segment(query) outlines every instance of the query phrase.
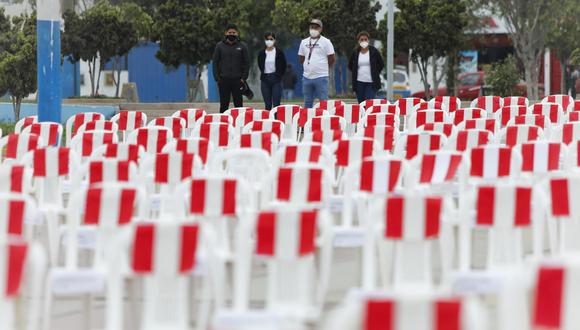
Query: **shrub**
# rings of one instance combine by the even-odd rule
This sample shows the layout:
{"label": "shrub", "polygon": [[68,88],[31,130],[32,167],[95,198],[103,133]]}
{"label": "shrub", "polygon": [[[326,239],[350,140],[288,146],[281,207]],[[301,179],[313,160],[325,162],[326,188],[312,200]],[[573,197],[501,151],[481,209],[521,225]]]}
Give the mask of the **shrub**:
{"label": "shrub", "polygon": [[514,95],[517,93],[517,85],[521,79],[521,75],[514,57],[510,55],[504,60],[494,63],[486,74],[486,82],[491,88],[493,92],[493,95],[504,97]]}

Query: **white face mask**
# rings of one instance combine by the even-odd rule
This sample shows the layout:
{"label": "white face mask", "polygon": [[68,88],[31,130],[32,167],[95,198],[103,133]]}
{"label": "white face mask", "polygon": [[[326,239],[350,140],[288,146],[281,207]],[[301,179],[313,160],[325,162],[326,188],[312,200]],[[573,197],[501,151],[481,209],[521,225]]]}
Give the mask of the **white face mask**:
{"label": "white face mask", "polygon": [[272,47],[274,45],[275,41],[273,40],[265,40],[265,45],[268,47]]}
{"label": "white face mask", "polygon": [[364,49],[368,48],[369,44],[369,42],[365,41],[359,43],[360,47]]}
{"label": "white face mask", "polygon": [[312,38],[316,38],[320,35],[320,31],[319,31],[315,29],[310,29],[309,31],[310,35]]}

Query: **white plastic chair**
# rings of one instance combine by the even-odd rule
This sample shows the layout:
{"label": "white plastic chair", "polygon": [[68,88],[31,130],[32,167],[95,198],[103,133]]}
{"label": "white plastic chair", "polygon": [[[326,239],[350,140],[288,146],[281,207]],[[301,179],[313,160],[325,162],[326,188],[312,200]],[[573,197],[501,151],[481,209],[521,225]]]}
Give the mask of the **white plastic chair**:
{"label": "white plastic chair", "polygon": [[580,111],[580,100],[574,100],[573,102],[568,105],[568,109],[565,111],[569,113],[571,112],[575,112]]}
{"label": "white plastic chair", "polygon": [[543,131],[540,127],[533,125],[509,125],[502,129],[502,130],[498,136],[496,136],[496,142],[502,144],[512,147],[522,143],[535,141],[538,140],[544,140],[545,138]]}
{"label": "white plastic chair", "polygon": [[384,126],[378,125],[376,126],[371,126],[367,127],[362,130],[357,132],[358,133],[354,136],[368,138],[375,140],[379,145],[384,153],[390,153],[393,149],[395,141],[398,139],[399,133],[398,129],[392,126]]}
{"label": "white plastic chair", "polygon": [[415,112],[408,116],[406,124],[407,129],[411,130],[419,127],[425,124],[429,123],[446,122],[450,122],[447,116],[447,112],[443,110],[421,110]]}
{"label": "white plastic chair", "polygon": [[[451,123],[446,123],[440,122],[442,123],[431,123],[425,124],[417,128],[416,131],[423,132],[425,131],[441,133],[442,134],[449,138],[451,136],[456,132],[458,128],[454,125]],[[461,124],[462,126],[465,122]]]}
{"label": "white plastic chair", "polygon": [[71,140],[69,145],[71,150],[81,157],[81,161],[85,161],[92,155],[93,151],[102,146],[111,143],[118,143],[118,137],[115,133],[108,131],[91,131],[78,134]]}
{"label": "white plastic chair", "polygon": [[395,104],[381,104],[377,105],[374,105],[365,109],[365,114],[383,113],[387,113],[397,115],[395,116],[400,116],[400,112],[399,107]]}
{"label": "white plastic chair", "polygon": [[339,116],[344,118],[346,122],[346,129],[350,137],[354,134],[357,125],[362,119],[364,115],[364,109],[361,105],[351,104],[347,104],[337,108],[330,112],[331,115]]}
{"label": "white plastic chair", "polygon": [[21,134],[35,134],[39,136],[42,140],[43,144],[41,146],[61,146],[61,138],[63,130],[62,125],[52,122],[41,122],[39,123],[34,123],[22,129]]}
{"label": "white plastic chair", "polygon": [[326,115],[323,116],[319,116],[311,118],[304,126],[304,132],[306,133],[314,131],[329,130],[339,130],[346,131],[346,120],[342,117],[338,116]]}
{"label": "white plastic chair", "polygon": [[36,116],[28,116],[21,118],[15,125],[14,131],[15,133],[19,133],[25,128],[28,126],[38,122],[38,117]]}
{"label": "white plastic chair", "polygon": [[216,148],[221,149],[225,149],[228,147],[235,137],[235,131],[234,127],[228,124],[224,123],[210,123],[208,124],[200,124],[194,128],[193,137],[204,138],[211,142]]}
{"label": "white plastic chair", "polygon": [[129,160],[121,160],[114,158],[104,158],[97,160],[90,160],[82,166],[82,167],[76,174],[78,177],[77,182],[81,182],[86,181],[90,185],[105,182],[122,182],[131,183],[137,185],[141,183],[137,163]]}
{"label": "white plastic chair", "polygon": [[138,111],[130,111],[122,110],[111,118],[111,121],[117,123],[119,132],[123,133],[122,134],[123,141],[126,141],[129,134],[133,131],[139,128],[146,126],[147,120],[147,116],[144,112]]}
{"label": "white plastic chair", "polygon": [[522,105],[517,105],[515,106],[503,106],[499,111],[495,113],[494,118],[500,123],[501,127],[506,126],[510,120],[517,116],[522,115],[527,115],[527,107]]}
{"label": "white plastic chair", "polygon": [[487,230],[488,236],[486,247],[487,262],[484,270],[491,270],[498,267],[517,266],[523,264],[525,255],[523,238],[524,230],[532,228],[533,254],[536,258],[540,257],[542,250],[541,246],[543,237],[542,233],[543,221],[544,203],[543,196],[534,191],[531,184],[498,182],[479,185],[463,196],[459,216],[459,222],[461,230],[459,252],[459,268],[464,271],[471,270],[472,266],[472,246],[478,243],[472,241],[472,229]]}
{"label": "white plastic chair", "polygon": [[576,111],[570,111],[567,113],[566,114],[564,119],[564,123],[576,122],[580,121],[580,111],[578,110],[574,110]]}
{"label": "white plastic chair", "polygon": [[564,164],[567,157],[567,150],[566,146],[558,142],[542,141],[533,141],[535,142],[523,143],[517,146],[518,151],[522,154],[522,173],[532,175],[536,180],[542,178],[544,174],[555,171],[559,171],[560,169],[564,168]]}
{"label": "white plastic chair", "polygon": [[529,101],[526,97],[518,96],[508,96],[510,97],[505,97],[502,99],[503,107],[510,106],[524,106],[527,108],[529,105]]}
{"label": "white plastic chair", "polygon": [[194,126],[194,129],[198,126],[202,124],[217,123],[225,123],[233,126],[235,122],[234,118],[231,114],[230,116],[227,111],[224,113],[217,113],[207,114],[204,116],[199,118],[196,122]]}
{"label": "white plastic chair", "polygon": [[574,103],[574,98],[571,96],[558,94],[560,95],[551,95],[547,96],[542,99],[541,103],[555,103],[560,105],[561,106],[563,111],[567,111],[569,106],[569,105]]}
{"label": "white plastic chair", "polygon": [[172,114],[172,117],[176,117],[184,119],[186,124],[185,129],[185,137],[190,135],[197,120],[206,115],[206,111],[204,109],[196,108],[188,108],[177,111]]}
{"label": "white plastic chair", "polygon": [[80,127],[84,124],[91,121],[102,120],[106,120],[103,114],[96,112],[85,112],[83,113],[79,113],[72,116],[66,121],[65,129],[66,139],[66,146],[70,146],[73,137],[75,136],[78,129]]}
{"label": "white plastic chair", "polygon": [[547,139],[550,137],[551,130],[552,128],[552,124],[548,117],[543,115],[518,115],[513,118],[508,122],[507,126],[516,125],[534,125],[540,127],[543,131]]}
{"label": "white plastic chair", "polygon": [[551,140],[555,142],[559,142],[563,143],[567,145],[575,142],[580,139],[580,122],[572,122],[568,123],[565,123],[557,127],[551,135]]}
{"label": "white plastic chair", "polygon": [[394,155],[405,159],[409,160],[420,154],[441,149],[446,143],[447,139],[443,134],[426,131],[428,132],[408,133],[401,133],[395,144]]}
{"label": "white plastic chair", "polygon": [[137,129],[130,133],[127,138],[127,142],[131,144],[136,144],[143,147],[146,153],[154,154],[160,152],[167,143],[173,139],[172,131],[165,127],[155,126],[150,127],[145,127]]}
{"label": "white plastic chair", "polygon": [[389,104],[388,100],[384,99],[369,99],[360,103],[360,107],[362,107],[365,112],[368,108],[369,108],[375,105]]}
{"label": "white plastic chair", "polygon": [[464,108],[458,109],[454,112],[451,114],[453,124],[458,125],[464,121],[470,119],[474,119],[487,118],[487,114],[485,110],[479,108],[475,108],[471,107],[473,108]]}
{"label": "white plastic chair", "polygon": [[[265,310],[279,313],[285,318],[301,322],[317,320],[320,315],[329,279],[332,251],[332,234],[329,217],[326,212],[314,209],[286,206],[262,211],[251,221],[241,224],[237,248],[236,260],[234,308],[239,312],[248,311],[250,299],[249,291],[252,272],[253,255],[266,263],[267,271],[267,280]],[[318,263],[316,252],[319,256]]]}
{"label": "white plastic chair", "polygon": [[489,118],[503,106],[503,99],[498,96],[479,96],[471,102],[470,107],[474,107],[484,109],[487,113]]}
{"label": "white plastic chair", "polygon": [[11,134],[0,138],[0,151],[5,151],[0,153],[0,158],[4,163],[8,160],[13,161],[18,161],[28,152],[35,149],[39,148],[44,145],[41,137],[35,134],[30,133],[26,134],[21,133],[19,134]]}
{"label": "white plastic chair", "polygon": [[563,167],[565,171],[569,171],[576,168],[580,167],[580,159],[578,151],[579,149],[580,140],[577,140],[567,145],[567,155],[563,162]]}
{"label": "white plastic chair", "polygon": [[103,131],[110,131],[116,133],[119,131],[118,126],[116,122],[105,120],[97,120],[95,121],[91,121],[84,124],[80,127],[77,129],[77,133],[75,134],[80,134],[80,133],[98,130]]}
{"label": "white plastic chair", "polygon": [[[402,185],[403,179],[408,173],[407,165],[404,160],[391,156],[379,156],[377,157],[369,157],[350,166],[345,170],[343,181],[344,199],[342,211],[342,228],[337,229],[339,235],[343,231],[354,227],[363,228],[368,218],[368,204],[375,197],[384,197],[388,194],[401,189]],[[357,223],[352,219],[355,214],[355,219],[359,219]]]}
{"label": "white plastic chair", "polygon": [[281,146],[277,152],[273,156],[273,163],[275,168],[277,168],[288,164],[299,163],[310,163],[319,164],[325,167],[330,173],[334,173],[335,164],[335,160],[334,156],[328,148],[328,147],[320,143],[314,142],[302,142],[298,143],[294,143]]}
{"label": "white plastic chair", "polygon": [[386,113],[375,113],[371,114],[367,114],[359,123],[357,127],[357,131],[363,130],[364,128],[372,126],[392,126],[398,128],[400,127],[399,117],[397,115]]}
{"label": "white plastic chair", "polygon": [[285,134],[286,128],[285,124],[278,120],[269,119],[267,120],[257,120],[252,122],[248,124],[242,128],[242,133],[258,132],[267,133],[273,133],[278,136],[280,142],[284,138]]}
{"label": "white plastic chair", "polygon": [[273,133],[269,132],[252,132],[250,133],[245,133],[241,134],[234,140],[233,145],[229,147],[230,149],[251,148],[260,149],[266,151],[269,155],[277,151],[279,141],[277,135]]}
{"label": "white plastic chair", "polygon": [[453,185],[458,179],[462,164],[463,158],[463,154],[456,151],[442,150],[426,153],[418,156],[413,159],[410,164],[410,169],[405,177],[405,188],[409,191],[413,191],[421,187],[427,188],[433,191],[440,187],[445,191],[446,185]]}
{"label": "white plastic chair", "polygon": [[457,131],[455,135],[451,136],[445,146],[446,149],[462,152],[472,148],[488,144],[493,142],[494,140],[493,134],[489,130],[473,129],[469,129],[467,130],[461,130]]}
{"label": "white plastic chair", "polygon": [[361,161],[367,157],[371,157],[380,154],[383,150],[377,142],[373,139],[362,137],[350,137],[352,138],[343,139],[333,143],[330,147],[330,151],[335,155],[337,171],[336,181],[336,185],[340,187],[343,173],[346,167],[355,163]]}
{"label": "white plastic chair", "polygon": [[271,112],[274,118],[282,122],[287,128],[283,136],[281,139],[287,140],[291,140],[295,137],[296,133],[293,132],[298,128],[293,126],[293,119],[296,114],[299,113],[302,108],[297,105],[279,105],[281,106],[274,107]]}
{"label": "white plastic chair", "polygon": [[563,123],[564,117],[564,109],[560,104],[556,103],[537,103],[528,107],[528,114],[542,115],[547,116],[554,125]]}
{"label": "white plastic chair", "polygon": [[267,110],[249,110],[251,111],[246,111],[242,114],[238,115],[235,121],[234,126],[240,130],[245,126],[250,123],[257,120],[265,120],[274,119],[274,118],[271,112]]}
{"label": "white plastic chair", "polygon": [[322,109],[328,111],[332,111],[332,110],[345,105],[345,102],[341,100],[324,100],[315,104],[314,107],[316,109]]}
{"label": "white plastic chair", "polygon": [[152,205],[151,209],[153,214],[158,214],[161,216],[174,214],[176,211],[176,202],[173,195],[178,185],[184,180],[204,173],[203,164],[198,155],[186,153],[179,152],[175,153],[160,153],[146,157],[140,165],[139,169],[140,175],[140,181],[145,185],[148,197]]}
{"label": "white plastic chair", "polygon": [[31,225],[37,215],[37,207],[35,201],[30,197],[22,194],[14,193],[8,193],[2,192],[0,195],[0,243],[6,242],[13,238],[20,238],[28,241],[32,240],[34,231]]}
{"label": "white plastic chair", "polygon": [[212,156],[214,152],[214,147],[212,142],[207,139],[203,138],[199,138],[189,137],[191,138],[179,139],[174,139],[169,142],[163,147],[162,152],[167,153],[177,152],[192,153],[199,156],[201,160],[204,165],[208,163]]}
{"label": "white plastic chair", "polygon": [[341,130],[326,130],[324,131],[317,131],[306,133],[303,137],[302,142],[311,142],[320,143],[329,146],[333,143],[343,139],[347,139],[347,134]]}
{"label": "white plastic chair", "polygon": [[480,119],[476,119],[466,120],[461,123],[457,126],[457,130],[467,130],[474,129],[483,130],[487,130],[495,135],[500,132],[500,127],[499,120],[495,119],[486,119],[482,118]]}
{"label": "white plastic chair", "polygon": [[342,304],[336,309],[330,313],[321,330],[377,330],[381,329],[398,330],[437,329],[460,329],[481,330],[488,329],[488,322],[484,307],[473,297],[464,297],[445,292],[436,292],[428,290],[396,293],[388,291],[354,291],[349,293]]}
{"label": "white plastic chair", "polygon": [[0,186],[0,192],[5,193],[10,193],[29,194],[32,189],[32,177],[33,171],[31,171],[30,166],[27,166],[20,163],[12,162],[9,162],[0,164],[0,182],[5,183]]}
{"label": "white plastic chair", "polygon": [[148,127],[164,127],[168,129],[172,132],[172,136],[175,138],[181,138],[187,126],[187,124],[185,120],[181,118],[177,117],[158,117],[149,122]]}
{"label": "white plastic chair", "polygon": [[399,107],[400,115],[405,116],[409,115],[414,111],[415,107],[420,106],[418,105],[424,104],[425,110],[429,102],[427,102],[419,98],[410,97],[408,98],[403,98],[399,99],[396,103]]}
{"label": "white plastic chair", "polygon": [[[29,243],[19,239],[12,239],[7,241],[0,241],[0,254],[2,257],[0,260],[0,317],[3,329],[13,330],[18,328],[30,330],[39,329],[41,322],[40,317],[40,301],[42,292],[43,280],[43,276],[46,266],[45,258],[41,247],[35,243]],[[22,308],[22,300],[27,300],[26,308]],[[25,288],[27,294],[22,294]]]}
{"label": "white plastic chair", "polygon": [[316,164],[309,164],[293,163],[273,169],[268,175],[262,190],[262,205],[267,206],[271,203],[273,204],[282,203],[298,207],[324,207],[332,194],[332,188],[334,180],[324,166]]}
{"label": "white plastic chair", "polygon": [[302,108],[295,114],[292,120],[292,131],[294,134],[290,139],[294,141],[299,141],[301,136],[299,133],[299,130],[302,130],[308,121],[315,117],[329,115],[328,111],[321,108]]}
{"label": "white plastic chair", "polygon": [[[378,199],[371,204],[368,217],[365,225],[367,232],[363,249],[363,289],[373,289],[377,287],[390,288],[396,291],[402,291],[423,289],[428,290],[434,287],[433,264],[433,252],[434,244],[438,243],[440,250],[438,263],[441,267],[442,279],[450,269],[453,251],[448,243],[452,238],[449,226],[452,215],[451,209],[452,201],[440,196],[412,193],[392,194],[385,198]],[[380,285],[376,280],[376,275],[380,274]]]}
{"label": "white plastic chair", "polygon": [[252,111],[255,110],[251,107],[234,107],[236,108],[231,108],[226,110],[223,114],[228,115],[232,117],[232,121],[230,124],[234,125],[238,117],[248,111]]}
{"label": "white plastic chair", "polygon": [[[175,221],[165,221],[156,223],[141,222],[124,230],[113,245],[118,253],[110,259],[108,276],[106,322],[107,329],[119,330],[124,328],[123,298],[125,278],[143,278],[143,306],[141,314],[140,329],[147,330],[167,329],[182,330],[190,329],[190,315],[195,297],[189,297],[188,281],[193,276],[202,276],[203,282],[200,294],[201,299],[209,299],[214,289],[210,289],[211,279],[224,276],[218,274],[219,269],[214,267],[215,236],[210,227],[199,223],[184,223]],[[198,329],[205,329],[208,321],[209,301],[203,301],[196,319]],[[131,299],[136,299],[134,291]]]}
{"label": "white plastic chair", "polygon": [[436,96],[429,101],[430,106],[437,102],[439,102],[446,106],[448,112],[454,112],[459,109],[461,108],[461,101],[458,97],[454,96]]}
{"label": "white plastic chair", "polygon": [[101,146],[94,150],[92,154],[90,159],[97,159],[112,158],[116,159],[120,161],[131,161],[137,163],[144,157],[146,153],[144,147],[140,145],[136,144],[130,144],[126,142],[121,142],[117,143],[109,143],[105,145]]}

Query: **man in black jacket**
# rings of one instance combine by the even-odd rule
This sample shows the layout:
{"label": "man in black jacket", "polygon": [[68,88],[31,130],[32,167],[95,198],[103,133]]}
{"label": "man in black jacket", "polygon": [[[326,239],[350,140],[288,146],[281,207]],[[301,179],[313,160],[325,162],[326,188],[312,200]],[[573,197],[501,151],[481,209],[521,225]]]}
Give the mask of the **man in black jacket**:
{"label": "man in black jacket", "polygon": [[223,113],[229,108],[230,98],[231,94],[235,107],[243,107],[243,101],[241,87],[247,79],[249,74],[249,57],[247,47],[244,43],[240,41],[238,28],[233,24],[229,24],[226,29],[224,40],[219,42],[216,46],[213,57],[213,74],[214,78],[218,84],[220,99],[220,112]]}

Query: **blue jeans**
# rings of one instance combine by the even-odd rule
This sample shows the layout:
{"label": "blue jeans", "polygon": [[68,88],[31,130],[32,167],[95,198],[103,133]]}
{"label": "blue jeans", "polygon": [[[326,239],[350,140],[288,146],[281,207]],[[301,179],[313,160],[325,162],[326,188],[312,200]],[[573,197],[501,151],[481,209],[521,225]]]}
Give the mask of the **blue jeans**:
{"label": "blue jeans", "polygon": [[363,82],[357,81],[356,84],[356,93],[357,99],[359,104],[365,101],[370,99],[374,99],[376,96],[376,92],[373,87],[373,84],[368,82]]}
{"label": "blue jeans", "polygon": [[270,110],[274,107],[278,106],[281,102],[282,92],[282,86],[280,78],[273,74],[266,74],[261,82],[261,90],[265,105],[265,110]]}
{"label": "blue jeans", "polygon": [[294,89],[283,89],[284,99],[289,100],[293,99],[294,97]]}
{"label": "blue jeans", "polygon": [[303,77],[303,89],[305,108],[313,108],[314,98],[317,97],[320,101],[324,100],[328,100],[328,89],[329,77],[323,77],[312,79],[310,79]]}

